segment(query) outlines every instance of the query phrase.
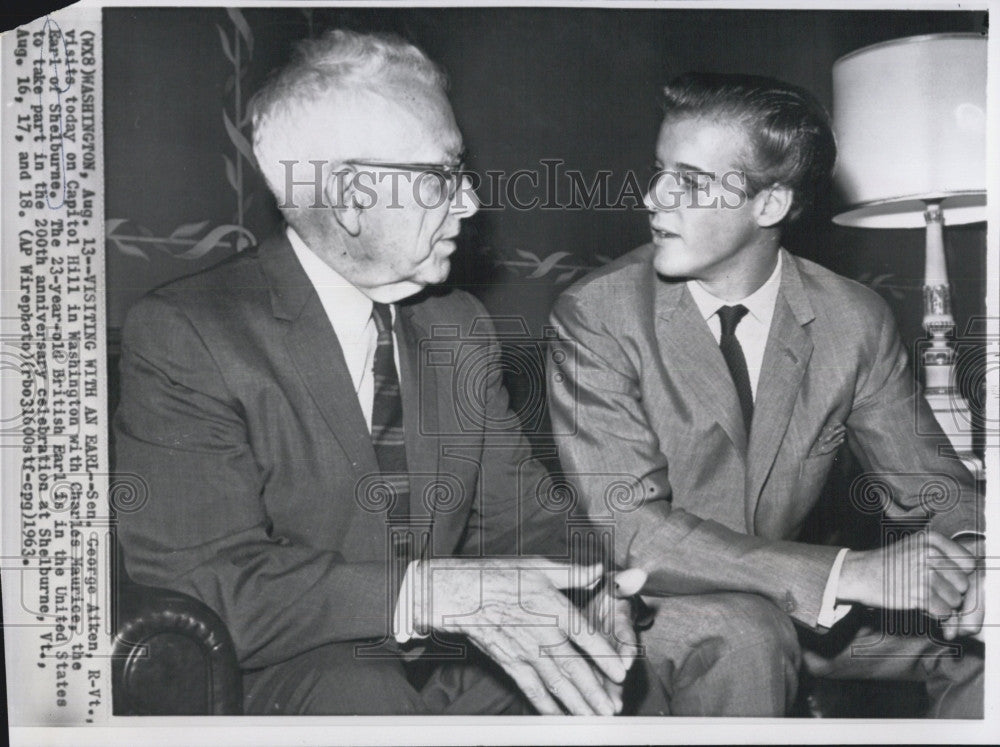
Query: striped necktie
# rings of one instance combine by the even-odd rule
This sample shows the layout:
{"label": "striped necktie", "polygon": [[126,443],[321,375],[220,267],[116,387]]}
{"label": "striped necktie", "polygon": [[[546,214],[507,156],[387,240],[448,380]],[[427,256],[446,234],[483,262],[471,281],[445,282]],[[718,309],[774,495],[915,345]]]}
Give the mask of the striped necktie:
{"label": "striped necktie", "polygon": [[403,424],[403,411],[400,384],[394,358],[391,308],[388,304],[374,303],[372,317],[377,329],[377,342],[373,366],[374,392],[371,427],[371,437],[380,471],[387,485],[391,487],[396,497],[394,507],[390,513],[393,518],[403,518],[409,515],[409,482]]}

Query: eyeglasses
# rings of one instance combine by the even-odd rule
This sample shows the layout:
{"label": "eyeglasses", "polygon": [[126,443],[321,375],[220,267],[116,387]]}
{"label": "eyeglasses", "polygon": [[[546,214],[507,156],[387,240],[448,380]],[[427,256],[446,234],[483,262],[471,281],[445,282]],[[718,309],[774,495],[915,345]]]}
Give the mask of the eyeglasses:
{"label": "eyeglasses", "polygon": [[444,201],[453,199],[464,176],[469,173],[465,168],[464,158],[452,164],[412,163],[400,163],[370,160],[361,160],[353,159],[342,162],[348,165],[375,168],[391,171],[406,171],[420,174],[415,180],[416,194],[422,207],[439,207]]}
{"label": "eyeglasses", "polygon": [[663,185],[684,191],[706,190],[715,179],[716,175],[712,172],[691,170],[676,170],[666,169],[656,164],[649,164],[648,169],[648,190],[656,189]]}

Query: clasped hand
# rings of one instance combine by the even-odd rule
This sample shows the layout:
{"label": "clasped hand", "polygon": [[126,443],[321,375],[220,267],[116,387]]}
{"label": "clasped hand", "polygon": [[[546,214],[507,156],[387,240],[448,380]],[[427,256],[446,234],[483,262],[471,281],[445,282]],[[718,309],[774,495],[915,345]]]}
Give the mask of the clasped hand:
{"label": "clasped hand", "polygon": [[910,535],[881,549],[848,553],[841,574],[837,595],[841,600],[894,610],[917,610],[941,620],[946,639],[977,634],[982,626],[985,610],[982,597],[984,572],[979,561],[978,538],[955,541],[929,530],[925,535]]}
{"label": "clasped hand", "polygon": [[632,652],[623,650],[635,642],[629,619],[616,618],[616,625],[627,629],[606,636],[560,589],[588,589],[600,582],[603,570],[600,564],[587,567],[554,562],[544,558],[488,559],[445,558],[429,560],[423,571],[427,598],[416,603],[414,621],[418,628],[464,635],[502,667],[510,675],[533,706],[542,714],[613,715],[621,709],[621,685],[632,662]]}

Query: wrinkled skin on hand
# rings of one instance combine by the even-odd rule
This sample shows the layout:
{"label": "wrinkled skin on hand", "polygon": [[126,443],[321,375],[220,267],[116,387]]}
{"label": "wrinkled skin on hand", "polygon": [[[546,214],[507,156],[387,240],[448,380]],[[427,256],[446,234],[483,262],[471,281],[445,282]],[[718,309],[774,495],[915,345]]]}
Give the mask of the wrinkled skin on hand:
{"label": "wrinkled skin on hand", "polygon": [[[603,570],[600,565],[585,567],[552,562],[544,558],[476,559],[446,558],[426,561],[425,573],[430,600],[416,603],[414,620],[417,628],[464,635],[494,660],[510,675],[526,697],[541,714],[614,715],[621,707],[620,687],[631,661],[593,625],[588,625],[583,614],[560,589],[588,589],[600,581]],[[619,689],[604,685],[608,680]]]}

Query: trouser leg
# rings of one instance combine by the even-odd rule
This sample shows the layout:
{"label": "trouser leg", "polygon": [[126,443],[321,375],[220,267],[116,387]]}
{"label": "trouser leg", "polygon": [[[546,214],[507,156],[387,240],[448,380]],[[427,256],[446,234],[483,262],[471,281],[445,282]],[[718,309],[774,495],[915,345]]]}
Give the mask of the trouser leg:
{"label": "trouser leg", "polygon": [[[420,692],[422,701],[429,712],[445,715],[523,715],[535,713],[514,682],[499,666],[471,644],[466,642],[462,644],[466,650],[465,658],[455,661],[445,661],[436,666]],[[427,655],[433,657],[433,648]]]}
{"label": "trouser leg", "polygon": [[467,643],[465,657],[456,661],[430,661],[433,669],[420,690],[413,685],[402,659],[397,656],[381,658],[359,655],[356,642],[327,644],[275,665],[244,675],[244,709],[247,714],[382,715],[446,714],[451,715],[495,714],[514,715],[532,712],[510,678],[491,661]]}
{"label": "trouser leg", "polygon": [[412,715],[427,712],[419,692],[408,681],[401,661],[398,657],[386,658],[364,658],[357,656],[355,642],[345,642],[325,645],[305,652],[289,660],[244,675],[244,709],[247,714],[371,715],[376,714]]}
{"label": "trouser leg", "polygon": [[648,688],[638,707],[639,715],[730,716],[783,716],[794,700],[800,659],[796,634],[788,616],[763,597],[739,593],[680,596],[647,600],[657,611],[652,627],[641,635]]}
{"label": "trouser leg", "polygon": [[839,623],[826,636],[803,636],[803,657],[807,671],[814,676],[838,679],[866,679],[924,681],[931,704],[926,716],[941,718],[983,718],[984,657],[982,644],[969,638],[945,641],[939,628],[920,615],[890,615],[878,610],[857,610]]}

